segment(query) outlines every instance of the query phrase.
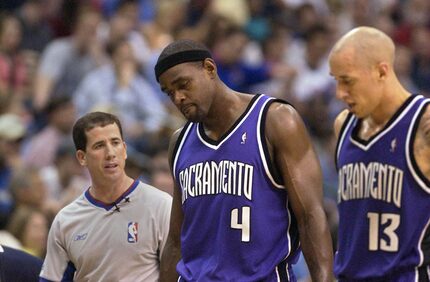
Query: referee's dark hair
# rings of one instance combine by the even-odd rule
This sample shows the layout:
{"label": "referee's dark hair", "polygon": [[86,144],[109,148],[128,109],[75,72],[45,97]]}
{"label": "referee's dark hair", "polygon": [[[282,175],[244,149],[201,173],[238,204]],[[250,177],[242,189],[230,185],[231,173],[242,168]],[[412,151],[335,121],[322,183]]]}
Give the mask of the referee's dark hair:
{"label": "referee's dark hair", "polygon": [[75,147],[76,151],[81,150],[85,152],[86,151],[87,139],[86,132],[96,127],[103,127],[110,124],[117,124],[120,132],[121,138],[124,139],[123,134],[121,123],[118,118],[118,117],[110,113],[102,112],[92,112],[83,116],[77,120],[73,127],[72,134]]}

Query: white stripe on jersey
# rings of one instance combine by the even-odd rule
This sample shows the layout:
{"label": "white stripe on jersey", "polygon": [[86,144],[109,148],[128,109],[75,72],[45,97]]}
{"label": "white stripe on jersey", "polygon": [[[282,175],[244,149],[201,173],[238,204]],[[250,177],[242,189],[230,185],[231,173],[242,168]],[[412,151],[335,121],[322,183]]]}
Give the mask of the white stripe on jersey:
{"label": "white stripe on jersey", "polygon": [[265,156],[261,139],[265,137],[263,136],[262,138],[260,130],[262,119],[262,115],[266,106],[269,101],[274,100],[274,98],[269,98],[271,99],[266,100],[262,107],[258,117],[257,129],[257,136],[258,146],[260,154],[260,158],[262,162],[265,171],[267,175],[271,182],[276,188],[282,189],[286,188],[283,185],[276,183],[275,179],[271,173],[270,171],[266,160],[271,158],[269,157],[271,156]]}

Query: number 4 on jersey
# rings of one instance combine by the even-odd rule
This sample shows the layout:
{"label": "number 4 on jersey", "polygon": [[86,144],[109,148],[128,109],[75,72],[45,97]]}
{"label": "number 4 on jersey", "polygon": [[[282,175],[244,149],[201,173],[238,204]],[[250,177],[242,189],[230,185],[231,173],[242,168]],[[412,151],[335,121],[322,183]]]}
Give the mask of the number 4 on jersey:
{"label": "number 4 on jersey", "polygon": [[231,213],[231,228],[235,229],[242,230],[242,234],[241,239],[242,242],[249,242],[250,240],[250,207],[248,206],[244,206],[241,210],[242,220],[241,218],[241,223],[238,222],[239,212],[238,213],[238,208],[232,210]]}

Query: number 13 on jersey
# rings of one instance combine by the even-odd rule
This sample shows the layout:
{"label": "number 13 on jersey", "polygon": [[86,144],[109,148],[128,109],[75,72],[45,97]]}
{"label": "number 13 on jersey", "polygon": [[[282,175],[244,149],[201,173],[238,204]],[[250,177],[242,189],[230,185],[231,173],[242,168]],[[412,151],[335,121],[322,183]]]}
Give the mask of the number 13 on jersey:
{"label": "number 13 on jersey", "polygon": [[[380,250],[390,252],[394,252],[398,251],[398,247],[399,241],[398,236],[395,231],[398,227],[400,223],[400,215],[391,213],[380,213],[368,212],[367,216],[369,220],[369,251],[376,251]],[[386,236],[382,237],[380,231],[382,228],[382,233]]]}

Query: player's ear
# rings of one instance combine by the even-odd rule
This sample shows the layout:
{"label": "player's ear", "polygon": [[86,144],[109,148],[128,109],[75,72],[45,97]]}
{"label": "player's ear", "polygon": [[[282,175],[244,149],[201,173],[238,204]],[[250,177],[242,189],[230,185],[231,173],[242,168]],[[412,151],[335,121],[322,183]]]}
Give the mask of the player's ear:
{"label": "player's ear", "polygon": [[203,62],[203,68],[208,72],[211,77],[215,77],[215,75],[217,71],[216,65],[213,59],[209,58],[206,58]]}
{"label": "player's ear", "polygon": [[125,151],[125,158],[126,160],[128,156],[127,153],[127,145],[124,141],[123,143]]}
{"label": "player's ear", "polygon": [[378,77],[381,80],[385,80],[388,74],[389,69],[389,65],[385,62],[382,62],[377,65]]}
{"label": "player's ear", "polygon": [[86,166],[87,162],[86,161],[86,153],[82,150],[78,150],[76,153],[76,157],[78,161],[81,166]]}

